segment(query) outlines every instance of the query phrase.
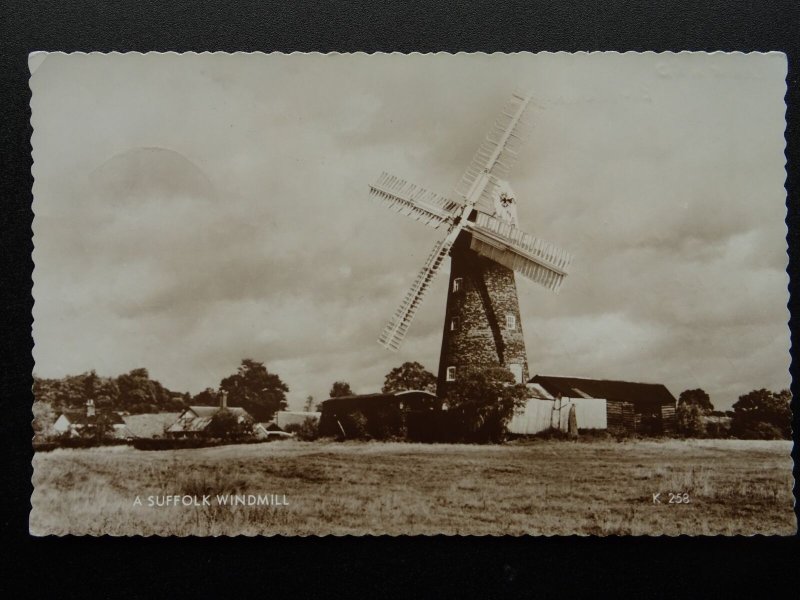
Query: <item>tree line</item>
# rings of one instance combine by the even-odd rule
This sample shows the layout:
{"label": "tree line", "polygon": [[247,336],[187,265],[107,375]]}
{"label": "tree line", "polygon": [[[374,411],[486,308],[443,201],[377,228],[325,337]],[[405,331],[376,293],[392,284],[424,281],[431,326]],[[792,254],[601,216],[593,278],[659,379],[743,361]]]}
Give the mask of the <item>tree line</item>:
{"label": "tree line", "polygon": [[[221,379],[217,388],[208,388],[196,394],[173,391],[151,377],[146,368],[137,368],[115,377],[100,377],[94,370],[60,378],[43,378],[34,375],[33,390],[35,401],[34,410],[38,421],[54,421],[60,412],[82,409],[90,399],[99,412],[114,411],[132,414],[167,412],[180,412],[190,405],[219,406],[221,393],[227,394],[228,405],[242,407],[259,422],[271,420],[277,411],[286,410],[289,388],[279,375],[270,372],[264,363],[246,357],[234,373]],[[436,378],[419,363],[406,363],[387,374],[383,388],[384,393],[409,389],[435,390]],[[329,398],[354,395],[347,381],[335,381],[329,392]],[[313,397],[309,397],[305,406],[306,410],[320,409],[320,404],[314,404]]]}
{"label": "tree line", "polygon": [[[228,406],[241,406],[258,422],[270,421],[278,410],[286,410],[289,388],[277,374],[269,372],[264,363],[247,358],[242,360],[235,373],[222,378],[217,388],[208,388],[195,395],[171,390],[151,378],[147,369],[138,368],[116,377],[100,377],[93,371],[57,379],[34,377],[34,426],[37,430],[53,423],[61,411],[82,408],[92,399],[98,411],[114,411],[132,413],[179,412],[191,405],[219,406],[222,392],[227,395]],[[791,439],[791,394],[788,389],[777,392],[761,389],[742,395],[728,412],[715,411],[709,395],[699,387],[680,393],[676,409],[678,433],[687,437],[735,437],[745,439]],[[466,370],[450,388],[446,399],[451,426],[460,432],[459,439],[466,441],[500,441],[515,410],[528,400],[527,388],[522,384],[514,384],[513,377],[505,368]],[[436,391],[436,377],[418,362],[407,362],[387,372],[381,391],[387,393],[408,390]],[[332,398],[355,395],[349,383],[340,379],[332,384],[328,397]],[[310,395],[303,407],[307,410],[321,410]]]}
{"label": "tree line", "polygon": [[776,392],[765,389],[754,390],[740,396],[730,411],[715,411],[709,395],[702,388],[684,390],[679,396],[676,412],[678,432],[687,437],[735,437],[741,439],[791,439],[791,392],[787,389]]}

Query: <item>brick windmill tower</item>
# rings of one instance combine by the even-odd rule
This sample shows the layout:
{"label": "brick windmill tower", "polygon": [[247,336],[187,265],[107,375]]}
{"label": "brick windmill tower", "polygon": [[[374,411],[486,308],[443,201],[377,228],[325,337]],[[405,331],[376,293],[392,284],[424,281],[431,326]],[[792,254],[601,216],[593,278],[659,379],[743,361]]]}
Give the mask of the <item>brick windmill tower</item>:
{"label": "brick windmill tower", "polygon": [[397,350],[405,336],[426,291],[447,256],[452,257],[439,369],[437,390],[439,397],[444,397],[450,384],[467,368],[483,368],[501,366],[508,368],[519,382],[527,381],[528,369],[515,278],[515,271],[557,293],[572,259],[567,253],[517,228],[516,197],[505,179],[514,163],[528,126],[524,119],[532,96],[514,93],[475,155],[451,197],[441,196],[384,172],[370,188],[370,195],[395,211],[434,227],[447,226],[446,236],[436,244],[400,306],[380,336],[379,342],[388,349]]}

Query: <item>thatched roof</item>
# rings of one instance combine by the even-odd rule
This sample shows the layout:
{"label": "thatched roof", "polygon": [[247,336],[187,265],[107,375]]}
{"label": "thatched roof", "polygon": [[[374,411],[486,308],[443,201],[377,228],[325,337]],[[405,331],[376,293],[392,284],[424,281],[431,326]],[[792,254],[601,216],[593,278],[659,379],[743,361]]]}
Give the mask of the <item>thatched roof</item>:
{"label": "thatched roof", "polygon": [[166,428],[176,422],[181,413],[146,413],[129,415],[123,417],[126,427],[132,437],[141,438],[152,438],[162,436]]}

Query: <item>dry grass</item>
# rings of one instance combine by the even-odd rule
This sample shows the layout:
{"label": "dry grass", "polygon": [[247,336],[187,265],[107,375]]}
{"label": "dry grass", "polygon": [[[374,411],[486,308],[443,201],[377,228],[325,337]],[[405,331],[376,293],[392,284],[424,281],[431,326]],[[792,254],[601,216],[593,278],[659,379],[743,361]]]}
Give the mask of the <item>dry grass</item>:
{"label": "dry grass", "polygon": [[[326,534],[596,534],[667,535],[690,534],[794,534],[796,525],[793,508],[790,442],[710,440],[566,443],[553,441],[495,446],[283,442],[146,453],[125,447],[54,451],[36,455],[30,527],[33,534],[191,535]],[[285,494],[290,506],[133,507],[136,495],[201,494]],[[669,491],[690,493],[689,505],[667,505]],[[653,505],[652,494],[660,491],[663,504]]]}

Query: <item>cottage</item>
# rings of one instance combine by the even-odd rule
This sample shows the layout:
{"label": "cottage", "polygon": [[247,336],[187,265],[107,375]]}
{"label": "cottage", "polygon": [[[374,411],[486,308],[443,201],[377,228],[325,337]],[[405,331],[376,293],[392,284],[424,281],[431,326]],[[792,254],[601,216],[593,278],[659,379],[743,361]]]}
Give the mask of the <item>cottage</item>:
{"label": "cottage", "polygon": [[166,429],[166,434],[170,437],[204,437],[209,434],[208,429],[215,415],[224,410],[228,411],[236,418],[238,423],[254,422],[253,417],[244,409],[240,407],[227,407],[227,394],[222,394],[219,406],[191,406],[184,410],[175,422]]}
{"label": "cottage", "polygon": [[[539,386],[556,400],[563,404],[575,404],[576,408],[578,427],[583,429],[596,428],[601,429],[606,428],[610,431],[649,434],[674,433],[676,422],[675,415],[676,399],[663,384],[657,384],[610,380],[600,380],[570,377],[558,377],[537,375],[529,381]],[[601,412],[605,412],[605,427],[601,426],[602,422]]]}
{"label": "cottage", "polygon": [[95,435],[100,427],[104,434],[116,437],[122,437],[126,425],[121,415],[117,412],[105,410],[96,410],[93,399],[89,399],[83,410],[66,410],[60,414],[53,425],[53,429],[57,435],[74,437]]}

